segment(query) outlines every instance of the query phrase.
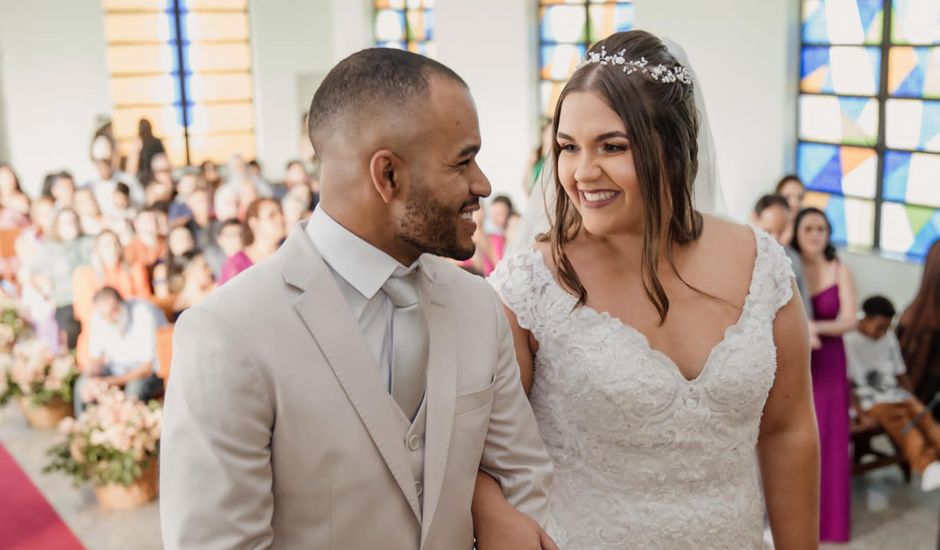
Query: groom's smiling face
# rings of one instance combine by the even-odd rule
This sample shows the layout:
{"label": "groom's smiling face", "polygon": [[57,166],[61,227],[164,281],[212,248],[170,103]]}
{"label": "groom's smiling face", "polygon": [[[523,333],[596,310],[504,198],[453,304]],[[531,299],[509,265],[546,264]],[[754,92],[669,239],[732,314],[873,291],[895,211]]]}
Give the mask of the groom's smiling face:
{"label": "groom's smiling face", "polygon": [[480,148],[480,134],[476,110],[467,88],[451,80],[432,76],[427,108],[419,115],[426,129],[421,133],[420,154],[413,157],[408,167],[408,184],[401,198],[402,202],[396,217],[396,237],[422,252],[429,253],[461,260],[469,259],[476,251],[472,238],[477,226],[471,215],[480,208],[480,199],[489,195],[491,191],[490,184],[475,160]]}

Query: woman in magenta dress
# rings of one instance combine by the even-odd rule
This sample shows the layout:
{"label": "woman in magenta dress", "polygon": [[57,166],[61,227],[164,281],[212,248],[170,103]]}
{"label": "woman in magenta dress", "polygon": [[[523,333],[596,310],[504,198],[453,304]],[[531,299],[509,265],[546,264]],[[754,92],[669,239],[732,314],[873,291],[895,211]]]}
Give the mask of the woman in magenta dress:
{"label": "woman in magenta dress", "polygon": [[268,258],[276,252],[285,237],[285,222],[280,203],[276,199],[266,198],[254,200],[248,207],[246,214],[244,241],[246,245],[244,249],[229,257],[223,265],[218,283],[223,284],[233,277],[255,264]]}
{"label": "woman in magenta dress", "polygon": [[824,542],[847,542],[850,537],[850,457],[849,453],[850,431],[849,408],[851,404],[845,352],[842,335],[854,329],[857,313],[855,284],[850,269],[839,261],[831,241],[831,226],[823,211],[813,208],[801,210],[795,221],[795,230],[792,246],[802,256],[807,284],[811,292],[814,311],[813,328],[818,340],[812,352],[811,367],[813,390],[820,440],[821,483],[820,498],[820,540]]}

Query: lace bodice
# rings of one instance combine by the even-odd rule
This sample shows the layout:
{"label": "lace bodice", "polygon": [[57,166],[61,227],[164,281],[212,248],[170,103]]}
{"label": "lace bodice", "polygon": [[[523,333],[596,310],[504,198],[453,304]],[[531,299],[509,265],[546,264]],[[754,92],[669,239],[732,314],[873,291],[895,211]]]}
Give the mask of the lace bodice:
{"label": "lace bodice", "polygon": [[727,330],[722,341],[712,350],[699,377],[686,380],[669,357],[652,349],[643,334],[609,315],[586,307],[572,309],[577,299],[560,287],[538,251],[523,251],[505,259],[489,280],[519,321],[538,341],[531,401],[544,440],[555,465],[550,533],[564,550],[679,548],[761,548],[763,505],[755,450],[761,414],[777,368],[772,325],[777,312],[792,297],[790,263],[781,246],[765,233],[756,229],[757,254],[750,286],[739,321]]}

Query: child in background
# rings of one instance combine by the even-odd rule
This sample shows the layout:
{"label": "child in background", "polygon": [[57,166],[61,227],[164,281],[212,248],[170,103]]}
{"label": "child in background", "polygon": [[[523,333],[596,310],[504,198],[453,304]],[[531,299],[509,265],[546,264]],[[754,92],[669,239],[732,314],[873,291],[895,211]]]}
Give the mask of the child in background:
{"label": "child in background", "polygon": [[[863,303],[864,318],[858,322],[857,330],[844,335],[849,373],[853,389],[853,404],[859,424],[865,426],[880,425],[898,445],[913,469],[922,474],[921,483],[924,492],[940,487],[940,428],[930,414],[921,415],[925,406],[910,393],[910,384],[898,341],[890,327],[896,312],[892,302],[881,296],[873,296]],[[919,415],[917,423],[906,434],[902,429]]]}

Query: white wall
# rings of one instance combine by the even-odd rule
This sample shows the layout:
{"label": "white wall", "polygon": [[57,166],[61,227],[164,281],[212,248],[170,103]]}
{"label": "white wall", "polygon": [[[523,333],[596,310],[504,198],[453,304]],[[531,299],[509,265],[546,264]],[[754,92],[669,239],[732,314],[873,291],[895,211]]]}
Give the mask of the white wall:
{"label": "white wall", "polygon": [[452,68],[466,80],[476,103],[480,120],[482,143],[479,163],[493,186],[493,194],[509,194],[518,204],[522,202],[530,152],[536,140],[536,102],[535,11],[534,2],[526,0],[438,0],[435,4],[435,26],[438,60]]}
{"label": "white wall", "polygon": [[328,0],[251,0],[249,7],[251,34],[257,155],[268,178],[279,180],[288,161],[299,157],[299,140],[302,134],[301,115],[307,109],[314,90],[305,95],[301,82],[319,82],[332,63],[332,2]]}
{"label": "white wall", "polygon": [[94,175],[89,156],[95,115],[109,113],[111,106],[100,0],[0,0],[0,137],[0,160],[12,161],[27,193],[38,194],[44,173],[57,169],[71,169],[80,181]]}
{"label": "white wall", "polygon": [[739,0],[636,0],[637,27],[673,39],[685,48],[698,75],[705,97],[716,145],[729,214],[739,220],[744,221],[755,200],[769,189],[790,166],[795,135],[799,2],[792,0],[743,1]]}

